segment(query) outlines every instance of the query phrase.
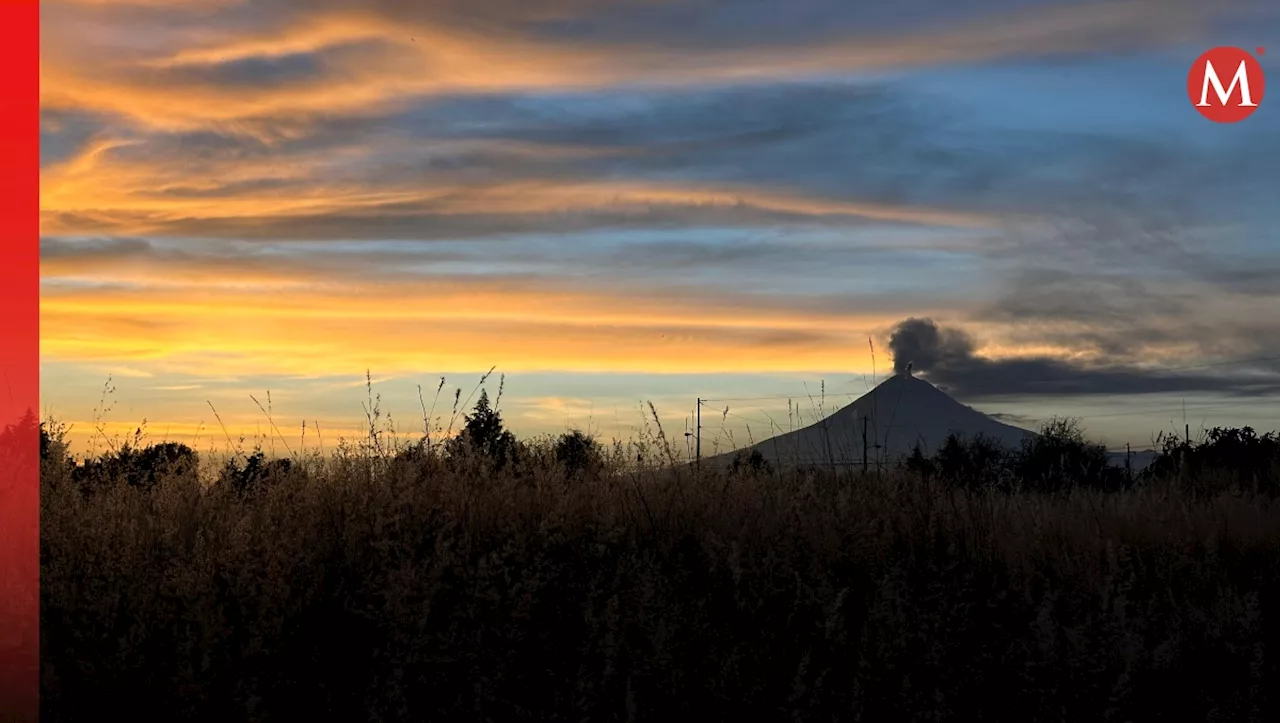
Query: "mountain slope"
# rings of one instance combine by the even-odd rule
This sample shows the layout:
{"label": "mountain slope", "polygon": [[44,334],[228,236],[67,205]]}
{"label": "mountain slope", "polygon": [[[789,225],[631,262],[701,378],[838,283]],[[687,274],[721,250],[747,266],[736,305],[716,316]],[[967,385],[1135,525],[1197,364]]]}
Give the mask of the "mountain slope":
{"label": "mountain slope", "polygon": [[[748,455],[754,449],[773,464],[858,465],[863,464],[863,435],[865,426],[868,464],[880,459],[888,460],[911,453],[917,442],[926,454],[936,451],[952,431],[971,437],[982,434],[1006,446],[1015,447],[1032,432],[1000,422],[958,402],[928,382],[909,375],[895,375],[862,397],[823,420],[807,427],[775,436],[746,449]],[[707,464],[727,464],[737,455],[737,451],[706,459]]]}

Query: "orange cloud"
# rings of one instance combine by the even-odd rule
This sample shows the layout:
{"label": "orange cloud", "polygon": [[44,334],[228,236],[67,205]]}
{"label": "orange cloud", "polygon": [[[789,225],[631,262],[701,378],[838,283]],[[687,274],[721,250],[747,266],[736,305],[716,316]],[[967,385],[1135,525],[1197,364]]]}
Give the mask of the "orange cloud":
{"label": "orange cloud", "polygon": [[862,329],[886,323],[886,317],[769,307],[765,298],[722,296],[717,299],[662,297],[661,292],[566,290],[490,279],[483,282],[422,282],[375,287],[318,285],[306,293],[294,288],[255,291],[214,288],[80,291],[46,290],[42,300],[42,355],[50,360],[91,361],[111,360],[137,367],[145,363],[215,376],[233,367],[305,375],[349,374],[369,367],[385,373],[427,369],[476,369],[498,364],[507,371],[560,370],[639,371],[745,371],[845,368],[858,359]]}

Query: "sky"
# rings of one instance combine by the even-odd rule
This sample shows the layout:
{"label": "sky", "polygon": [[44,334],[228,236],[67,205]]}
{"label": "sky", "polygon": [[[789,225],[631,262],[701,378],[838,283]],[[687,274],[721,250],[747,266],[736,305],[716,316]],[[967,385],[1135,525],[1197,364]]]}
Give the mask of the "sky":
{"label": "sky", "polygon": [[77,451],[103,450],[108,439],[143,427],[148,439],[212,448],[243,436],[294,450],[361,433],[372,394],[403,435],[421,434],[424,415],[449,419],[455,388],[467,401],[483,374],[511,429],[526,437],[584,428],[606,439],[637,435],[652,402],[667,435],[682,443],[698,398],[704,398],[704,444],[721,447],[830,412],[905,365],[973,407],[1030,428],[1055,415],[1078,416],[1091,435],[1113,447],[1149,447],[1156,432],[1225,425],[1280,429],[1280,98],[1265,100],[1245,122],[1218,125],[1198,115],[1187,98],[1187,73],[1198,54],[1218,44],[1263,49],[1262,68],[1280,78],[1280,7],[1268,2],[998,0],[863,2],[796,0],[45,0],[41,5],[41,388],[44,411],[71,425]]}

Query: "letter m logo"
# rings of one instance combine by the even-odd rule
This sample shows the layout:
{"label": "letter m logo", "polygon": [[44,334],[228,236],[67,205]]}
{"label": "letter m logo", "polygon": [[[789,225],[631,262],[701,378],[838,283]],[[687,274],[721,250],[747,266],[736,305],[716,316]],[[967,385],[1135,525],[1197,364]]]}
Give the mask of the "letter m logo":
{"label": "letter m logo", "polygon": [[[1258,107],[1265,92],[1265,79],[1262,68],[1255,57],[1240,48],[1223,47],[1214,49],[1202,54],[1193,65],[1188,78],[1188,95],[1194,107],[1208,119],[1222,123],[1231,123],[1239,121],[1253,113]],[[1229,75],[1229,82],[1224,84],[1224,75]]]}
{"label": "letter m logo", "polygon": [[1240,107],[1256,107],[1257,103],[1253,102],[1249,84],[1247,63],[1242,59],[1232,79],[1230,86],[1224,89],[1221,81],[1211,60],[1206,61],[1200,101],[1196,104],[1199,108],[1209,106],[1207,99],[1211,84],[1223,106],[1227,105],[1238,84],[1241,92]]}

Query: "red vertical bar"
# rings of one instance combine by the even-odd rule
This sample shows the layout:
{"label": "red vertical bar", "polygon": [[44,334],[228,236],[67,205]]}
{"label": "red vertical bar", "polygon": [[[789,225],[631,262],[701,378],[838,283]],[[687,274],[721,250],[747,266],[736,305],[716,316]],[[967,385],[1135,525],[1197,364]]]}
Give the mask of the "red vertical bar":
{"label": "red vertical bar", "polygon": [[39,145],[39,3],[35,0],[0,0],[0,27],[4,35],[0,48],[0,207],[0,721],[36,721],[38,712],[39,684],[38,626],[39,540]]}

